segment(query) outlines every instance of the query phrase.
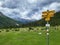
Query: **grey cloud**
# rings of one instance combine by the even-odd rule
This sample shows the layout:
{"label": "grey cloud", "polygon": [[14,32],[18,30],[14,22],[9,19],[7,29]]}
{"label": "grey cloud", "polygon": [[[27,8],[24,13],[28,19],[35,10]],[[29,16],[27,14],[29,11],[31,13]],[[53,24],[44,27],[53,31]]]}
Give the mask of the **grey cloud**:
{"label": "grey cloud", "polygon": [[[49,9],[51,9],[49,10],[53,9],[57,11],[60,11],[60,0],[37,0],[37,2],[35,3],[30,3],[26,0],[0,0],[1,1],[3,2],[1,8],[0,6],[0,11],[1,11],[7,16],[8,16],[12,18],[17,18],[15,17],[19,18],[18,17],[26,19],[31,19],[31,21],[33,16],[36,21],[36,19],[40,19],[42,17],[39,18],[39,16],[40,16],[42,11]],[[34,15],[38,15],[37,17]],[[30,1],[31,1],[32,0],[30,0]]]}

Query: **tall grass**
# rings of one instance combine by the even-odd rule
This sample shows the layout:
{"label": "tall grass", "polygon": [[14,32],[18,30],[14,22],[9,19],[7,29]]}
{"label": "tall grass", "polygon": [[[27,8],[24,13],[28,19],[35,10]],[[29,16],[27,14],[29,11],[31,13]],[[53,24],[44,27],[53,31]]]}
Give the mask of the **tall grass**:
{"label": "tall grass", "polygon": [[[45,27],[31,27],[34,29],[29,31],[28,32],[29,28],[19,28],[5,29],[0,29],[1,33],[0,31],[0,45],[47,45],[46,31]],[[53,45],[60,45],[60,26],[58,26],[56,30],[55,27],[51,27],[50,30],[50,34],[49,39],[50,37],[49,41],[50,43],[48,44]],[[9,32],[6,32],[6,30],[9,30]],[[42,31],[42,29],[43,29],[43,30]],[[16,31],[17,30],[19,31]],[[42,34],[39,34],[40,33]]]}

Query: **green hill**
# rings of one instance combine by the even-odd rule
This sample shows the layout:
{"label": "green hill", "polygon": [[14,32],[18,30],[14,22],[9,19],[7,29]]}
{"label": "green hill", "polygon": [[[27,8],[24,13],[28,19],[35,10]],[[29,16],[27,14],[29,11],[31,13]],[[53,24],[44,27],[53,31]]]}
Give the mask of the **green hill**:
{"label": "green hill", "polygon": [[[0,12],[0,28],[6,28],[10,27],[8,28],[19,27],[32,27],[41,26],[45,26],[46,22],[47,21],[43,21],[45,20],[43,19],[33,22],[26,24],[22,24],[22,23],[17,21],[5,16],[5,15]],[[60,12],[55,13],[55,16],[52,18],[51,19],[49,22],[52,26],[60,25]]]}
{"label": "green hill", "polygon": [[[58,13],[55,13],[54,18],[53,16],[49,22],[52,26],[60,25],[60,12],[56,12]],[[44,19],[39,20],[34,22],[29,23],[24,25],[24,27],[29,27],[40,26],[45,26],[46,22]]]}
{"label": "green hill", "polygon": [[5,16],[5,15],[0,12],[0,28],[8,28],[9,26],[9,28],[13,27],[17,27],[19,23],[19,26],[21,26],[21,23],[17,21]]}

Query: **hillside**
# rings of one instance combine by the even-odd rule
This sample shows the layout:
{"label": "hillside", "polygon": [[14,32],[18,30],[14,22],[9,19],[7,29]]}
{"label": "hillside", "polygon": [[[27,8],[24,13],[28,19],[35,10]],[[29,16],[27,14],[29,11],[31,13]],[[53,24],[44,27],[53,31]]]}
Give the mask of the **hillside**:
{"label": "hillside", "polygon": [[5,16],[5,15],[0,12],[0,28],[6,28],[10,27],[8,28],[13,27],[17,27],[19,23],[19,26],[21,26],[21,23],[17,21]]}
{"label": "hillside", "polygon": [[[46,21],[43,20],[45,19],[41,19],[41,20],[29,23],[24,25],[24,27],[29,27],[40,26],[45,26],[46,22]],[[60,25],[60,12],[55,13],[55,16],[52,18],[51,19],[49,22],[52,26]]]}
{"label": "hillside", "polygon": [[[3,14],[0,12],[0,28],[6,28],[10,27],[8,28],[15,27],[32,27],[41,26],[45,26],[46,22],[47,21],[43,21],[45,20],[43,19],[33,22],[31,22],[27,24],[23,24],[20,22],[7,17]],[[53,26],[58,25],[60,25],[60,12],[57,12],[53,18],[52,17],[49,23]]]}

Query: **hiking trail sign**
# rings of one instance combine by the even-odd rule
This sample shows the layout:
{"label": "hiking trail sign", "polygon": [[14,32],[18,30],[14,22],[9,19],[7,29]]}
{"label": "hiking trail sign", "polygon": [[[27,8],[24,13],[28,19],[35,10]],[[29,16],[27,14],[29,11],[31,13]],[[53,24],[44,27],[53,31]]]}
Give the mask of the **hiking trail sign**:
{"label": "hiking trail sign", "polygon": [[50,21],[51,17],[54,17],[55,11],[56,10],[48,10],[43,12],[42,13],[42,18],[46,19],[44,20],[46,21]]}
{"label": "hiking trail sign", "polygon": [[54,17],[55,11],[56,10],[48,10],[43,12],[42,13],[42,18],[44,18],[47,23],[45,26],[46,26],[46,30],[47,40],[47,45],[49,45],[49,29],[50,25],[49,22],[52,16],[53,17]]}

